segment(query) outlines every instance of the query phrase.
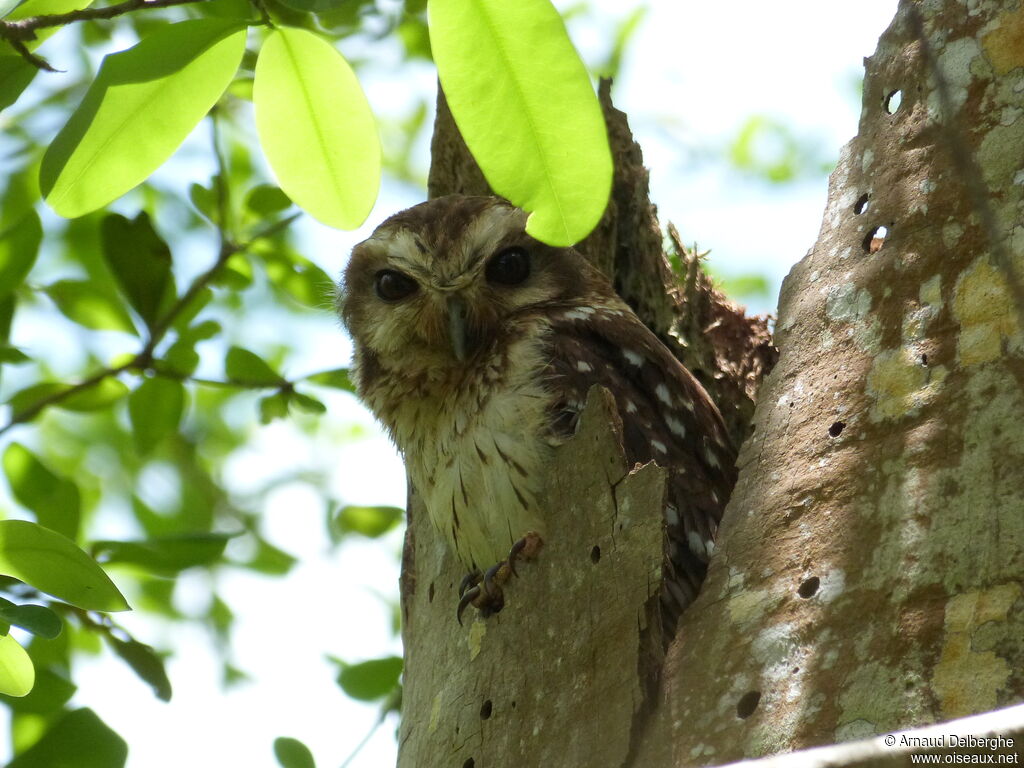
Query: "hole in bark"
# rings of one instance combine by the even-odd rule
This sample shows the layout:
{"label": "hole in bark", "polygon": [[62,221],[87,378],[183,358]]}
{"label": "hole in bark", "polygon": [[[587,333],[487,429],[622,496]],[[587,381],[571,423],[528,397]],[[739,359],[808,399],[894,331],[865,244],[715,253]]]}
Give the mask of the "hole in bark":
{"label": "hole in bark", "polygon": [[429,585],[428,594],[428,602],[432,603],[434,597],[435,591],[435,587],[433,582]]}
{"label": "hole in bark", "polygon": [[844,422],[838,421],[831,425],[828,431],[831,437],[838,437],[846,426]]}
{"label": "hole in bark", "polygon": [[511,708],[514,709],[516,708],[516,701],[513,700],[511,703]]}
{"label": "hole in bark", "polygon": [[797,666],[792,669],[792,673],[794,674],[799,673],[801,667]]}
{"label": "hole in bark", "polygon": [[928,355],[926,354],[922,354],[920,358],[921,362],[922,365],[926,367],[928,366]]}
{"label": "hole in bark", "polygon": [[898,89],[893,91],[892,91],[885,97],[884,106],[886,112],[891,115],[896,113],[899,109],[902,103],[902,91]]}
{"label": "hole in bark", "polygon": [[590,558],[593,563],[598,563],[601,557],[601,550],[599,546],[595,545],[592,549],[590,553]]}
{"label": "hole in bark", "polygon": [[760,691],[750,691],[743,695],[736,705],[737,715],[740,719],[745,719],[752,715],[758,706],[761,695]]}
{"label": "hole in bark", "polygon": [[868,232],[862,244],[865,253],[872,254],[877,253],[883,246],[887,233],[887,228],[884,226],[877,226]]}
{"label": "hole in bark", "polygon": [[475,768],[475,760],[472,758],[468,758],[463,764],[462,768]]}
{"label": "hole in bark", "polygon": [[486,720],[490,718],[492,713],[492,701],[488,698],[481,707],[480,714],[481,719]]}
{"label": "hole in bark", "polygon": [[807,599],[813,596],[818,591],[820,584],[820,579],[816,576],[805,580],[798,589],[798,595],[802,598]]}
{"label": "hole in bark", "polygon": [[864,193],[857,201],[854,206],[854,212],[857,216],[863,213],[869,208],[869,193]]}

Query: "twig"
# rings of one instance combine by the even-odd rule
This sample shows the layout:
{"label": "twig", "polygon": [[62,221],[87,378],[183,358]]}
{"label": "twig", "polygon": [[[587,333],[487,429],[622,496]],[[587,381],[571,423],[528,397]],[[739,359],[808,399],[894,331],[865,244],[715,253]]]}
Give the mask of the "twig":
{"label": "twig", "polygon": [[21,39],[17,39],[7,38],[8,42],[21,57],[32,66],[44,71],[53,72],[58,72],[60,71],[50,65],[46,60],[30,51]]}
{"label": "twig", "polygon": [[101,8],[89,8],[58,14],[40,15],[12,21],[0,21],[0,37],[9,41],[13,45],[15,41],[29,41],[35,39],[35,30],[49,27],[60,26],[79,21],[113,18],[137,10],[168,7],[203,2],[207,0],[128,0],[124,2]]}

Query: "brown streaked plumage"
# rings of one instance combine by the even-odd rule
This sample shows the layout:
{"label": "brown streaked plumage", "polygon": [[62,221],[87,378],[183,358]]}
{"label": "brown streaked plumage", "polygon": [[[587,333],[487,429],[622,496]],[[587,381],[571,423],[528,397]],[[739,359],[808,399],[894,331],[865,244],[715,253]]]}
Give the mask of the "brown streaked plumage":
{"label": "brown streaked plumage", "polygon": [[598,383],[613,392],[623,424],[624,446],[629,463],[655,461],[669,470],[666,515],[664,615],[670,625],[693,599],[705,573],[717,526],[735,478],[734,455],[717,409],[698,382],[616,294],[606,279],[573,249],[548,247],[525,234],[525,213],[496,198],[451,196],[424,203],[392,216],[354,250],[339,292],[339,311],[355,342],[354,370],[359,395],[383,423],[404,456],[411,481],[423,497],[432,522],[468,569],[485,568],[502,560],[524,533],[545,529],[537,498],[552,447],[573,434],[589,388]]}

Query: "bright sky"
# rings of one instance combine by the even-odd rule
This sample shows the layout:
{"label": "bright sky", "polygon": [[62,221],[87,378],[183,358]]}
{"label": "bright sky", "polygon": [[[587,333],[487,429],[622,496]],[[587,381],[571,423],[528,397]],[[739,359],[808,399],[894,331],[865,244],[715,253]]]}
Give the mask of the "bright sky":
{"label": "bright sky", "polygon": [[[859,105],[852,86],[896,9],[896,0],[845,2],[794,0],[719,3],[650,0],[650,10],[633,43],[615,92],[617,102],[629,115],[651,171],[653,195],[663,218],[675,221],[685,240],[711,249],[718,268],[734,272],[752,268],[769,274],[776,283],[815,241],[825,203],[826,184],[816,181],[784,189],[743,182],[715,167],[694,167],[681,145],[720,146],[750,114],[763,113],[791,125],[798,134],[819,137],[829,158],[856,133]],[[219,667],[207,636],[196,629],[178,629],[166,637],[141,615],[118,618],[142,640],[175,651],[168,668],[175,689],[172,703],[163,705],[118,661],[107,654],[83,663],[74,675],[80,687],[74,703],[93,708],[130,743],[129,768],[236,766],[274,768],[271,744],[276,736],[298,737],[313,750],[318,766],[336,768],[373,725],[377,709],[349,701],[335,684],[325,653],[356,662],[401,650],[389,634],[390,611],[380,596],[397,592],[399,535],[384,544],[353,542],[327,557],[321,510],[314,491],[298,483],[280,488],[266,501],[266,532],[270,540],[301,559],[288,579],[267,579],[241,572],[224,577],[221,592],[236,614],[235,661],[254,681],[223,692],[219,686]],[[328,400],[329,413],[315,442],[307,440],[285,421],[253,430],[250,448],[232,462],[226,480],[236,491],[292,467],[328,466],[334,479],[334,495],[350,503],[404,505],[405,483],[400,461],[364,411],[350,397],[339,394]],[[307,222],[311,257],[332,275],[341,272],[348,251],[386,215],[419,201],[415,189],[387,182],[370,222],[357,233],[338,233]],[[378,113],[402,114],[417,91],[433,94],[433,75],[427,66],[411,74],[386,64],[364,75],[368,96]],[[585,58],[600,57],[607,49],[607,22],[623,18],[638,2],[594,0],[595,11],[570,28]],[[332,323],[313,328],[306,342],[309,371],[346,363],[349,345]],[[395,719],[388,720],[350,766],[377,768],[395,763]],[[186,574],[183,601],[206,594],[204,575]],[[352,425],[361,425],[366,438],[352,440]],[[0,729],[0,759],[9,752]],[[60,45],[59,34],[42,52]]]}

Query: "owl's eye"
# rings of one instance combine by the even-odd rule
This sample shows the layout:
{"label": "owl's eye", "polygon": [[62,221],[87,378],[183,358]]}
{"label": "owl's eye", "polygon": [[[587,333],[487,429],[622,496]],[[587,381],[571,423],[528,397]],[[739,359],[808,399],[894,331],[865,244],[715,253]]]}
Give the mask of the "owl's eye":
{"label": "owl's eye", "polygon": [[517,247],[510,247],[501,251],[490,260],[486,267],[485,273],[488,281],[502,285],[516,285],[525,281],[530,276],[530,261],[528,253],[524,249]]}
{"label": "owl's eye", "polygon": [[375,277],[375,287],[377,295],[383,300],[389,302],[395,302],[407,297],[416,291],[418,287],[416,281],[401,272],[393,270],[380,270]]}

